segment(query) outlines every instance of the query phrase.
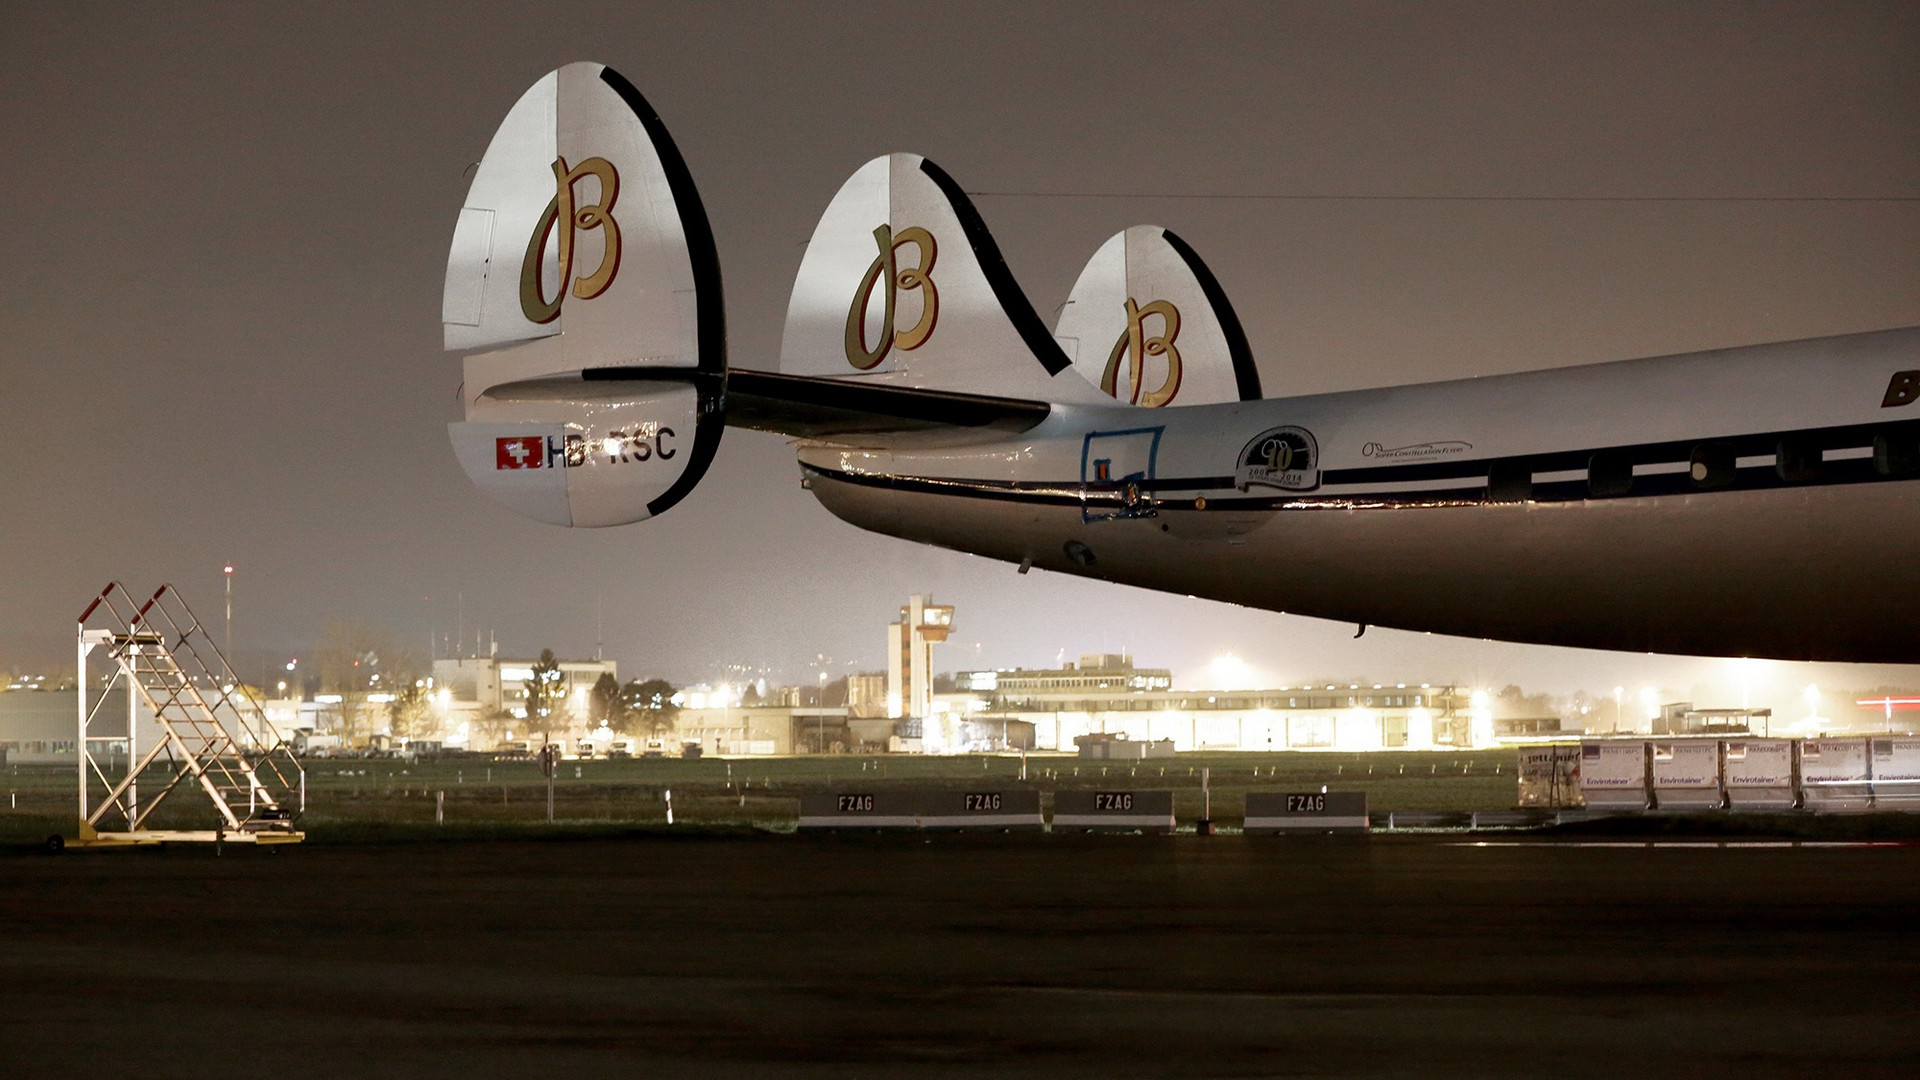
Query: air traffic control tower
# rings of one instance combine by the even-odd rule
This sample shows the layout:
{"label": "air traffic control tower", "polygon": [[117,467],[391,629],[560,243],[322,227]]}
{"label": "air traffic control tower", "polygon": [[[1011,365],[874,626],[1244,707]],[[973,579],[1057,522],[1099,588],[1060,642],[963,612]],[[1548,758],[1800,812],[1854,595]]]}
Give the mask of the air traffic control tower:
{"label": "air traffic control tower", "polygon": [[928,596],[914,595],[900,610],[900,619],[888,625],[887,707],[890,718],[924,719],[932,714],[933,692],[932,645],[946,640],[951,630],[954,608],[950,605],[932,605]]}

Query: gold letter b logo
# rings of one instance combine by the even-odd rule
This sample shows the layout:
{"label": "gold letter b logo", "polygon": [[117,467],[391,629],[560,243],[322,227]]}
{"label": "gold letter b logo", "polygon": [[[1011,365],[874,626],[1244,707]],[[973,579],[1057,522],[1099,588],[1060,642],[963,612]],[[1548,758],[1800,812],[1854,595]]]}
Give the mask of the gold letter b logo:
{"label": "gold letter b logo", "polygon": [[[599,267],[590,275],[573,281],[573,295],[582,300],[590,300],[605,292],[618,272],[622,237],[611,212],[619,192],[619,177],[613,165],[605,158],[595,156],[570,169],[564,158],[556,158],[552,165],[557,191],[541,216],[528,243],[520,280],[520,301],[524,317],[540,325],[558,318],[572,273],[575,230],[603,229],[604,253]],[[549,235],[558,230],[559,281],[556,293],[550,302],[543,294],[542,269]],[[599,180],[599,201],[576,206],[573,185],[590,174]]]}
{"label": "gold letter b logo", "polygon": [[[934,237],[924,228],[910,227],[896,234],[885,223],[874,230],[878,254],[860,282],[846,322],[845,349],[847,360],[854,368],[865,371],[876,367],[895,346],[906,352],[917,348],[931,336],[938,317],[939,296],[931,274],[938,254]],[[922,302],[921,314],[913,326],[904,332],[895,333],[896,299],[901,291],[919,291]],[[870,349],[867,344],[865,323],[873,291],[877,285],[885,289],[880,341]],[[919,252],[918,264],[910,267],[897,266],[900,247],[913,243]]]}
{"label": "gold letter b logo", "polygon": [[[1130,403],[1148,407],[1165,406],[1176,396],[1182,379],[1182,360],[1174,342],[1180,330],[1180,317],[1176,307],[1169,301],[1157,300],[1140,307],[1131,297],[1126,302],[1127,326],[1113,347],[1101,381],[1101,390],[1110,396],[1120,397],[1117,385],[1120,362],[1123,357],[1129,357]],[[1165,356],[1166,375],[1159,389],[1143,394],[1145,359],[1150,356]],[[1159,315],[1162,321],[1162,334],[1150,337],[1146,335],[1142,322],[1150,315]]]}

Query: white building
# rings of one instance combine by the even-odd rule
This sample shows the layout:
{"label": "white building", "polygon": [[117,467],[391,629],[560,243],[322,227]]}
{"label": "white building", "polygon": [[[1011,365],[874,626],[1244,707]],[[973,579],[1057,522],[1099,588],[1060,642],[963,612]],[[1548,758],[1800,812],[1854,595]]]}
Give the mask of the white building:
{"label": "white building", "polygon": [[954,608],[949,605],[932,605],[929,597],[914,594],[900,610],[900,619],[888,625],[887,715],[893,718],[924,719],[933,713],[933,674],[931,654],[932,645],[946,640],[951,630]]}
{"label": "white building", "polygon": [[[434,707],[445,715],[444,729],[452,742],[474,749],[489,749],[477,735],[479,721],[503,711],[519,722],[495,737],[500,741],[527,737],[527,688],[538,660],[491,657],[444,658],[433,662],[431,684]],[[618,682],[617,662],[611,660],[559,660],[558,665],[565,718],[554,730],[556,734],[587,726],[590,690],[604,674]]]}

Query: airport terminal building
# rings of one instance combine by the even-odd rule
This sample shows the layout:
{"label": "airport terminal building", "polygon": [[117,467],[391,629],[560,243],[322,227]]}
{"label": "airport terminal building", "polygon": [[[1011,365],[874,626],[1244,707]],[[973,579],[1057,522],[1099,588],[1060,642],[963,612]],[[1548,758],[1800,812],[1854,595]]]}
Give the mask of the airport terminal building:
{"label": "airport terminal building", "polygon": [[1124,654],[1087,655],[1058,669],[960,672],[953,677],[952,689],[932,695],[928,716],[891,718],[877,708],[777,706],[682,709],[677,721],[680,738],[700,741],[710,754],[1075,751],[1077,738],[1115,735],[1133,741],[1167,743],[1176,751],[1244,751],[1466,748],[1495,744],[1492,716],[1458,687],[1411,684],[1326,685],[1239,691],[1175,690],[1168,669],[1139,668]]}

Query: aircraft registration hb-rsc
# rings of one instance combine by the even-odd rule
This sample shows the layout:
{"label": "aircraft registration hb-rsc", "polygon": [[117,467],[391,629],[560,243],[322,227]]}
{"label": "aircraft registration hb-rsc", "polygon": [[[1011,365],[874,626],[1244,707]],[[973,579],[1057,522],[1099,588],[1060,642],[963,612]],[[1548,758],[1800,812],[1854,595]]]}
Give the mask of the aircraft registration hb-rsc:
{"label": "aircraft registration hb-rsc", "polygon": [[1493,377],[1265,400],[1246,337],[1222,288],[1192,247],[1158,226],[1127,227],[1095,251],[1050,330],[1013,280],[985,224],[954,180],[929,160],[897,152],[863,164],[831,200],[803,257],[788,310],[777,372],[727,368],[718,253],[692,176],[659,118],[628,80],[599,64],[573,63],[541,78],[510,110],[482,160],[454,231],[444,292],[445,347],[465,352],[464,420],[450,425],[455,452],[475,484],[518,512],[562,526],[615,526],[666,512],[700,481],[728,424],[792,436],[805,484],[828,510],[861,528],[1018,564],[1350,623],[1561,645],[1715,655],[1890,662],[1917,660],[1911,542],[1920,526],[1920,327]]}

